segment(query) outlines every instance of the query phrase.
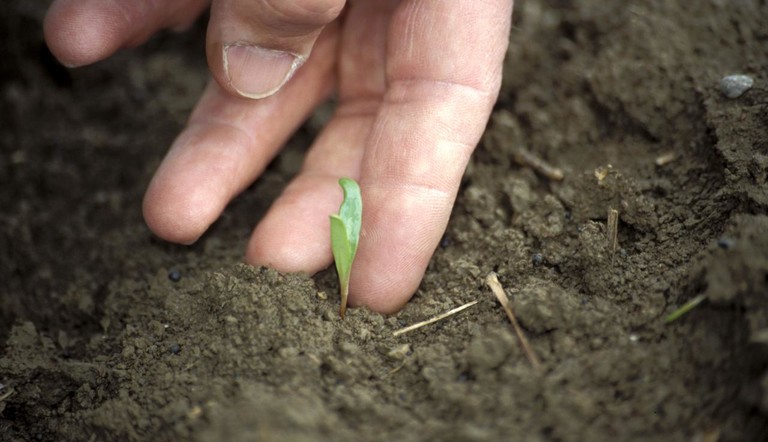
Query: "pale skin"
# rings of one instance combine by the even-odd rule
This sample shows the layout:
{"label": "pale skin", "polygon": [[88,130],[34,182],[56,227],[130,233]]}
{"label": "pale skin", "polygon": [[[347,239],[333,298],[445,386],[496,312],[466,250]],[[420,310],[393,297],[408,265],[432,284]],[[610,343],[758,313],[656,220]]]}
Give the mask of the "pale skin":
{"label": "pale skin", "polygon": [[302,169],[255,228],[246,249],[246,261],[288,272],[316,273],[332,264],[328,215],[337,211],[342,198],[337,179],[350,176],[360,183],[365,207],[360,243],[350,282],[350,303],[386,313],[398,311],[417,290],[428,263],[445,230],[464,169],[483,132],[499,90],[512,13],[512,0],[212,0],[121,0],[54,0],[45,19],[45,36],[52,53],[65,65],[75,67],[97,62],[125,47],[138,45],[162,28],[184,29],[207,7],[212,7],[207,36],[207,59],[213,78],[202,95],[187,124],[170,149],[146,192],[143,209],[147,224],[156,235],[171,242],[193,244],[220,215],[229,201],[252,183],[311,111],[335,91],[339,107],[310,149]]}

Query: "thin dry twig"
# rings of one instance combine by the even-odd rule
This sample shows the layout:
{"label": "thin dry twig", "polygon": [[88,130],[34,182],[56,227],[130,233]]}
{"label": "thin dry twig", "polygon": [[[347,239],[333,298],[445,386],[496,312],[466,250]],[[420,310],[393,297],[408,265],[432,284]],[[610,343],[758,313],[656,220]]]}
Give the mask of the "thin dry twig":
{"label": "thin dry twig", "polygon": [[536,172],[554,181],[560,181],[564,179],[564,174],[562,170],[551,165],[531,152],[521,147],[517,147],[513,152],[513,158],[519,165],[532,168]]}
{"label": "thin dry twig", "polygon": [[532,366],[537,370],[541,368],[541,363],[526,337],[515,316],[509,304],[509,300],[495,272],[491,272],[486,278],[486,282],[502,306],[514,328],[515,332],[526,355]]}
{"label": "thin dry twig", "polygon": [[480,302],[476,300],[458,307],[429,319],[406,327],[401,329],[394,332],[393,335],[395,337],[430,324],[437,322],[459,312],[468,308]]}
{"label": "thin dry twig", "polygon": [[387,372],[385,376],[390,376],[397,373],[398,372],[403,368],[405,367],[406,363],[405,361],[401,363],[401,364]]}
{"label": "thin dry twig", "polygon": [[14,390],[12,389],[8,389],[10,390],[5,393],[6,394],[0,395],[0,401],[3,401],[9,398],[14,394]]}
{"label": "thin dry twig", "polygon": [[618,229],[619,213],[617,209],[610,208],[608,214],[607,222],[609,245],[611,252],[611,263],[613,264],[615,253],[618,247]]}

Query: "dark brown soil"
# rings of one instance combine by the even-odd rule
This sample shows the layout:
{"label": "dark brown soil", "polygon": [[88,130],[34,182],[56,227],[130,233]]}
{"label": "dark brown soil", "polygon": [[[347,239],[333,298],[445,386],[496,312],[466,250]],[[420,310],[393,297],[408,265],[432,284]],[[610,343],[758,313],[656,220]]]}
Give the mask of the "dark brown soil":
{"label": "dark brown soil", "polygon": [[[399,314],[386,317],[357,308],[339,321],[336,277],[331,269],[310,279],[239,264],[250,229],[297,168],[297,161],[317,130],[319,117],[302,129],[261,180],[230,206],[220,222],[194,247],[173,246],[154,239],[140,218],[140,202],[145,185],[206,82],[202,25],[183,35],[165,34],[93,67],[69,71],[56,64],[42,42],[41,25],[45,4],[8,0],[0,12],[0,385],[0,441],[264,440],[669,441],[768,441],[768,5],[765,1],[630,2],[518,0],[503,91],[486,135],[468,169],[448,231],[414,300]],[[507,319],[483,281],[496,270],[544,368],[538,373],[526,359]],[[512,160],[522,147],[564,171],[565,179],[557,183]],[[734,72],[752,75],[756,85],[738,99],[727,99],[719,89],[719,79]],[[479,304],[448,319],[395,338],[393,331],[475,299]],[[664,317],[701,293],[708,298],[684,317],[665,325]],[[619,210],[618,247],[612,251],[606,221],[609,209]],[[669,153],[673,159],[660,167],[654,160]]]}

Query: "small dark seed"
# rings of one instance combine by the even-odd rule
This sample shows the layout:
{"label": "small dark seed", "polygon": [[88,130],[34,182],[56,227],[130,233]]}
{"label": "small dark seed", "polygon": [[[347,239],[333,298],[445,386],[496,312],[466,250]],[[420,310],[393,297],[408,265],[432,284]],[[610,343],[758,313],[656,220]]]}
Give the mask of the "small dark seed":
{"label": "small dark seed", "polygon": [[172,354],[178,354],[180,351],[180,345],[175,343],[171,345],[169,349]]}
{"label": "small dark seed", "polygon": [[440,243],[440,247],[444,248],[449,247],[452,243],[451,239],[446,235],[441,239]]}
{"label": "small dark seed", "polygon": [[179,282],[181,278],[181,272],[175,269],[172,269],[168,274],[168,278],[173,282]]}
{"label": "small dark seed", "polygon": [[729,238],[722,238],[718,239],[717,244],[720,248],[725,249],[731,249],[734,245],[735,243],[733,239]]}
{"label": "small dark seed", "polygon": [[540,253],[534,253],[532,256],[532,262],[534,266],[538,266],[544,263],[544,258],[542,254]]}

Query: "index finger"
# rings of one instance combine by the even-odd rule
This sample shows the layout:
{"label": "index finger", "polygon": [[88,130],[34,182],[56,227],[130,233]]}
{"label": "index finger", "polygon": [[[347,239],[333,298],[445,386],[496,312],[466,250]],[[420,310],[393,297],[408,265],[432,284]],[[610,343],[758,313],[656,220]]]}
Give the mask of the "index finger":
{"label": "index finger", "polygon": [[401,3],[392,19],[387,50],[387,91],[367,145],[361,171],[361,186],[366,207],[363,217],[363,232],[351,279],[351,302],[383,312],[393,312],[402,307],[417,289],[431,257],[445,229],[465,167],[482,134],[498,93],[511,22],[512,0],[429,2],[411,0]]}
{"label": "index finger", "polygon": [[120,48],[134,46],[144,42],[159,29],[167,27],[180,28],[188,26],[208,5],[209,0],[166,0],[162,1],[148,0],[120,1],[88,0],[55,0],[51,5],[45,17],[44,28],[45,39],[51,51],[61,62],[70,67],[86,65],[103,59],[111,55]]}

